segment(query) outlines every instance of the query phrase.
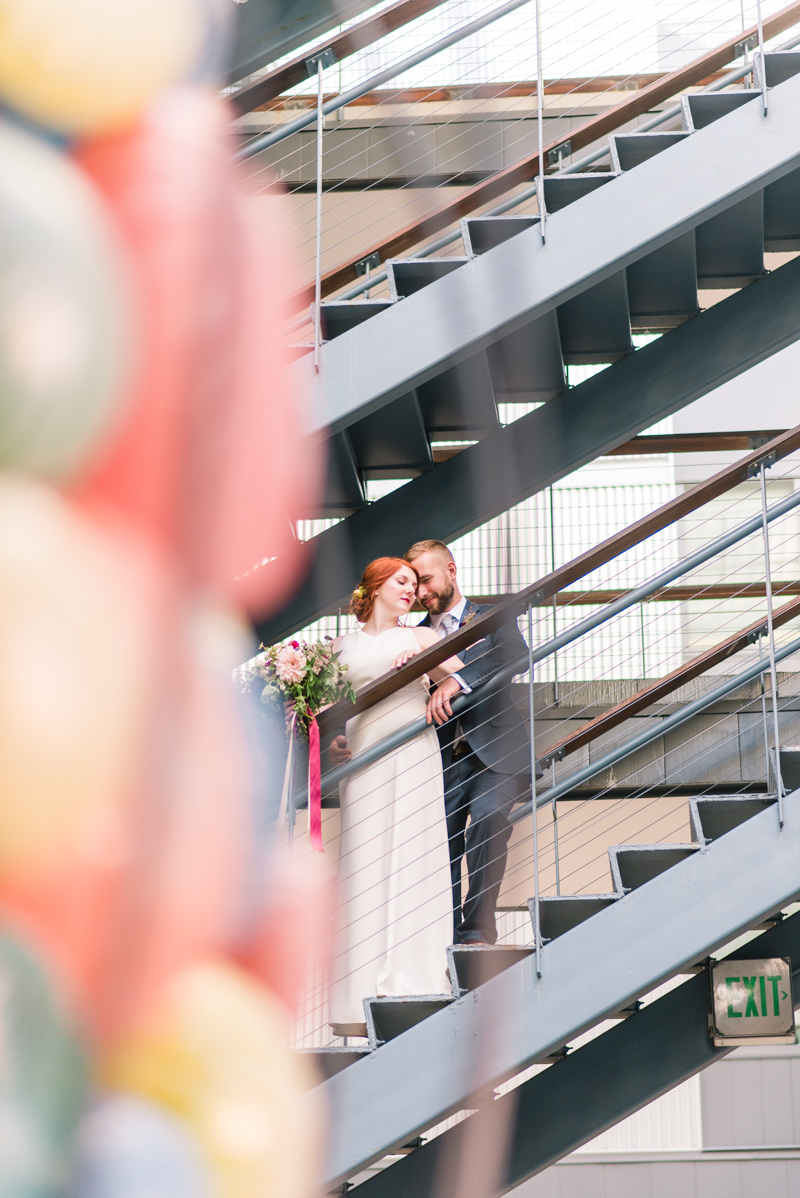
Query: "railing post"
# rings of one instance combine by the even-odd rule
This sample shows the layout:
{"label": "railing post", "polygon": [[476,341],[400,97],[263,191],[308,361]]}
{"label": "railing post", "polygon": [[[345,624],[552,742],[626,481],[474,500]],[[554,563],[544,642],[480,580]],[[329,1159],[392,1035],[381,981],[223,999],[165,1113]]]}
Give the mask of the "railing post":
{"label": "railing post", "polygon": [[766,117],[768,113],[768,97],[766,77],[766,70],[761,0],[757,0],[757,19],[758,41],[760,64],[761,86],[763,109],[763,115]]}
{"label": "railing post", "polygon": [[[555,540],[554,501],[554,490],[552,484],[549,489],[550,493],[550,538],[551,560],[551,570],[554,574],[556,567]],[[558,706],[560,702],[558,670],[558,655],[556,651],[553,655],[554,692],[554,706]],[[553,620],[553,638],[557,636],[558,632],[557,625],[557,592],[553,596],[552,610]]]}
{"label": "railing post", "polygon": [[315,273],[314,328],[314,363],[315,371],[319,372],[320,366],[319,359],[321,343],[321,246],[322,224],[322,172],[324,123],[325,115],[323,109],[323,70],[336,62],[334,51],[329,47],[305,61],[310,78],[316,75],[317,85],[317,106],[316,113],[317,127],[316,150],[316,228]]}
{"label": "railing post", "polygon": [[765,582],[767,605],[767,627],[769,650],[773,727],[773,735],[775,754],[775,766],[779,823],[783,827],[783,807],[784,791],[781,773],[777,683],[773,618],[773,598],[772,594],[766,488],[766,469],[775,461],[769,457],[762,461],[760,471],[761,502],[762,512],[762,533],[764,550]]}
{"label": "railing post", "polygon": [[537,74],[537,118],[538,140],[538,160],[537,197],[540,219],[540,230],[542,245],[546,239],[546,221],[547,217],[544,190],[544,148],[543,125],[543,94],[544,84],[542,66],[541,41],[541,23],[540,0],[536,0],[535,13],[536,36]]}
{"label": "railing post", "polygon": [[[766,696],[765,675],[763,670],[760,675],[761,704],[762,712],[762,726],[765,755],[765,768],[767,785],[769,783],[769,740],[766,701]],[[759,657],[760,661],[763,656],[763,632],[758,635]]]}
{"label": "railing post", "polygon": [[533,644],[533,604],[531,600],[528,609],[528,671],[530,742],[532,837],[534,873],[534,941],[537,978],[542,976],[541,960],[540,905],[538,858],[538,829],[536,775],[535,723]]}

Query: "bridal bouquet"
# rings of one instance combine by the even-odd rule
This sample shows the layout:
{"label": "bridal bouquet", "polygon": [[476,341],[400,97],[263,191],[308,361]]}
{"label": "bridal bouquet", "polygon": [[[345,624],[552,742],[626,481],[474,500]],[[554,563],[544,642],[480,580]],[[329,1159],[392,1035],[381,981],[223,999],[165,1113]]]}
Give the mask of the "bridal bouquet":
{"label": "bridal bouquet", "polygon": [[[348,667],[339,661],[339,654],[333,650],[332,641],[328,639],[309,644],[295,640],[288,644],[262,648],[263,652],[248,665],[249,673],[265,682],[261,697],[263,703],[280,707],[289,700],[293,706],[292,728],[309,742],[308,792],[309,796],[309,835],[311,846],[318,851],[323,852],[321,824],[321,779],[320,736],[316,716],[323,707],[344,698],[352,700],[356,697],[353,688],[346,678]],[[285,809],[293,774],[293,743],[292,739],[286,766],[280,820]]]}
{"label": "bridal bouquet", "polygon": [[262,647],[263,651],[250,665],[250,672],[266,682],[260,700],[267,705],[282,706],[287,700],[293,704],[298,732],[306,739],[317,714],[323,707],[342,699],[354,699],[354,690],[346,678],[348,667],[340,662],[338,653],[333,651],[331,639],[309,643],[294,640],[285,645]]}

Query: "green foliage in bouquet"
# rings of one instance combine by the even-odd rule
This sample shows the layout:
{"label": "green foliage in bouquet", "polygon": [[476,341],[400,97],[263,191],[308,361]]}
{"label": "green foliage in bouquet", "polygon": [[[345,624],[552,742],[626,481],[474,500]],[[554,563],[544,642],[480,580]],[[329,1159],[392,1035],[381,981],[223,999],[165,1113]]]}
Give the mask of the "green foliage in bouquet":
{"label": "green foliage in bouquet", "polygon": [[331,639],[310,643],[293,641],[288,644],[262,648],[262,652],[249,665],[250,672],[266,682],[260,698],[263,704],[282,707],[285,701],[293,702],[297,718],[297,729],[307,739],[310,721],[324,707],[343,699],[353,700],[356,694],[346,677],[348,666],[340,662],[338,652],[334,652]]}

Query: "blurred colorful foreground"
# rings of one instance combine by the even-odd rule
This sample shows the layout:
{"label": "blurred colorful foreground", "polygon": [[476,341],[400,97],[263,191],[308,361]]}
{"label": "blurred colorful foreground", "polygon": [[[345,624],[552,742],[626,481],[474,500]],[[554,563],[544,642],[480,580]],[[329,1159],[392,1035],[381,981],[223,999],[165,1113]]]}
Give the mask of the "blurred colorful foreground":
{"label": "blurred colorful foreground", "polygon": [[[273,212],[256,211],[229,161],[228,114],[213,90],[215,68],[224,55],[225,12],[208,0],[0,0],[0,620],[0,1196],[299,1198],[312,1192],[321,1128],[294,1118],[290,1099],[309,1084],[289,1050],[288,1029],[323,903],[272,842],[268,788],[230,682],[231,669],[251,654],[246,616],[266,613],[292,591],[303,565],[293,531],[298,512],[312,504],[319,471],[314,448],[303,441],[301,397],[289,395],[277,337],[284,283]],[[285,564],[279,580],[256,566],[279,555]]]}

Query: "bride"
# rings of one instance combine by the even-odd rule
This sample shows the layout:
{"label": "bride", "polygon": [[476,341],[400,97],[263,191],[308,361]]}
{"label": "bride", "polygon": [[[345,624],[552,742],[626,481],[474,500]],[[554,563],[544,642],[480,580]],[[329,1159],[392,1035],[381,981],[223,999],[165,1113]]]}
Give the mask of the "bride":
{"label": "bride", "polygon": [[[446,948],[452,941],[452,895],[440,749],[433,724],[422,734],[350,777],[340,786],[341,828],[339,871],[339,935],[333,970],[329,1019],[335,1036],[366,1036],[364,997],[447,993]],[[431,628],[406,628],[402,623],[413,603],[418,580],[414,568],[400,558],[384,557],[369,563],[353,596],[351,611],[363,627],[334,641],[354,688],[360,689],[439,640]],[[350,751],[356,755],[427,712],[427,679],[421,677],[347,722],[346,735]],[[464,664],[454,656],[430,672],[434,681],[442,681]]]}

